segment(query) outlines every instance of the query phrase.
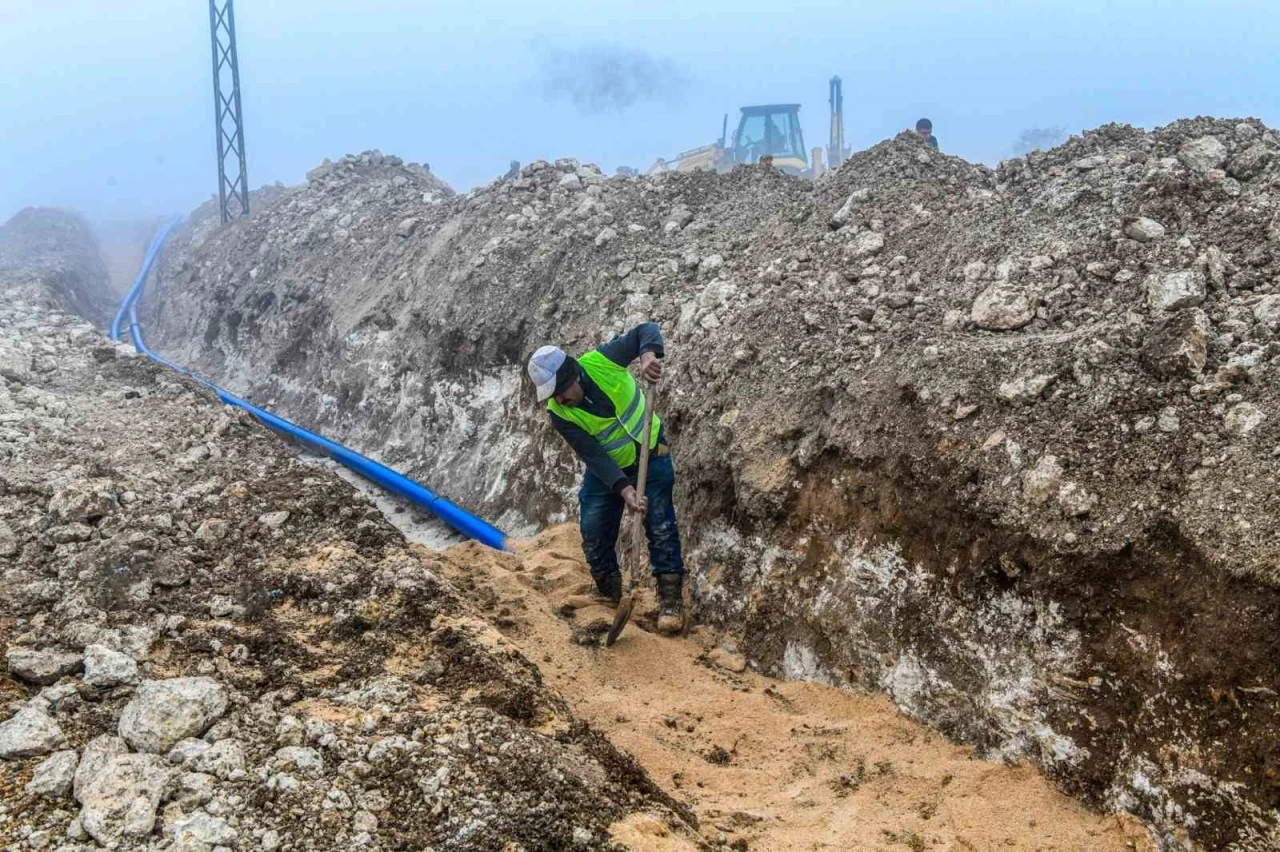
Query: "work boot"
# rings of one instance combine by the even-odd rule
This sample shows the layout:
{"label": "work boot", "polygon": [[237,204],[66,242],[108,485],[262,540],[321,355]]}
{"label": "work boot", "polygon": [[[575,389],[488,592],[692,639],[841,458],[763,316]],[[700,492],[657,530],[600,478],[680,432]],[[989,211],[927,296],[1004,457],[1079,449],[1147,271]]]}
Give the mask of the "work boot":
{"label": "work boot", "polygon": [[622,591],[622,579],[620,574],[613,574],[601,577],[597,576],[593,577],[596,585],[596,589],[593,596],[602,603],[608,606],[615,607],[620,603]]}
{"label": "work boot", "polygon": [[657,628],[659,632],[668,635],[678,634],[683,628],[683,599],[682,595],[683,573],[664,573],[655,575],[659,601],[659,613]]}

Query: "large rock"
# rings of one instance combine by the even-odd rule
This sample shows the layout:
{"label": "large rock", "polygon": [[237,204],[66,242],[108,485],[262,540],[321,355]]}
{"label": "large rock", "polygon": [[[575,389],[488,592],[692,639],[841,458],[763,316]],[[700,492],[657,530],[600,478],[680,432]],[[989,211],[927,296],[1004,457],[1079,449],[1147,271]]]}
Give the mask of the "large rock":
{"label": "large rock", "polygon": [[1131,238],[1140,242],[1150,242],[1161,238],[1165,235],[1166,229],[1160,222],[1146,217],[1138,217],[1127,222],[1124,229],[1125,234]]}
{"label": "large rock", "polygon": [[1054,455],[1044,455],[1034,467],[1023,472],[1022,477],[1023,494],[1032,504],[1041,505],[1057,495],[1062,485],[1063,468]]}
{"label": "large rock", "polygon": [[1166,311],[1196,306],[1204,301],[1206,291],[1204,275],[1195,270],[1180,270],[1168,272],[1153,273],[1146,278],[1145,285],[1148,306],[1155,311]]}
{"label": "large rock", "polygon": [[76,522],[56,527],[50,531],[50,536],[56,544],[65,544],[90,541],[94,532],[93,527],[83,523]]}
{"label": "large rock", "polygon": [[974,324],[980,328],[991,330],[1012,330],[1020,328],[1030,323],[1035,316],[1036,299],[1029,295],[1004,283],[996,283],[979,294],[972,305],[970,316]]}
{"label": "large rock", "polygon": [[1097,502],[1096,496],[1089,493],[1076,482],[1067,481],[1062,483],[1057,495],[1057,500],[1063,512],[1069,517],[1079,517],[1089,514]]}
{"label": "large rock", "polygon": [[[859,192],[851,193],[843,204],[832,216],[830,220],[830,225],[834,228],[839,228],[848,222],[853,216],[857,208],[859,197]],[[864,197],[866,193],[861,193]]]}
{"label": "large rock", "polygon": [[48,510],[64,522],[92,522],[110,513],[114,506],[112,498],[110,480],[93,480],[75,483],[60,491],[51,498],[48,505]]}
{"label": "large rock", "polygon": [[194,771],[215,776],[223,780],[237,780],[245,775],[245,759],[242,747],[237,741],[228,739],[220,741],[195,757],[191,762],[191,767]]}
{"label": "large rock", "polygon": [[25,787],[26,791],[34,795],[56,798],[66,796],[71,792],[78,763],[78,753],[74,750],[64,750],[53,754],[34,769],[32,779]]}
{"label": "large rock", "polygon": [[1238,437],[1242,437],[1248,434],[1258,427],[1266,418],[1264,413],[1254,404],[1247,402],[1239,402],[1228,411],[1224,419],[1224,425],[1228,433]]}
{"label": "large rock", "polygon": [[848,247],[847,252],[854,258],[859,258],[874,254],[882,250],[885,244],[885,238],[882,233],[874,231],[863,231],[858,233]]}
{"label": "large rock", "polygon": [[202,773],[186,772],[178,776],[173,786],[171,800],[184,810],[191,810],[207,803],[213,798],[217,787],[217,780],[214,776]]}
{"label": "large rock", "polygon": [[76,799],[80,800],[84,789],[111,760],[128,752],[128,746],[122,738],[112,735],[100,735],[89,742],[84,749],[74,776],[73,793]]}
{"label": "large rock", "polygon": [[174,843],[179,846],[194,841],[211,846],[233,845],[239,833],[224,818],[212,816],[204,811],[196,811],[190,814],[179,817],[172,823],[173,837]]}
{"label": "large rock", "polygon": [[78,671],[82,664],[82,658],[79,654],[23,648],[10,648],[5,655],[10,672],[20,679],[33,684],[46,685],[54,683],[61,677]]}
{"label": "large rock", "polygon": [[125,625],[118,628],[107,628],[97,625],[84,624],[76,628],[69,628],[64,631],[64,639],[69,643],[73,643],[78,647],[87,647],[91,645],[101,645],[113,651],[125,654],[137,661],[144,661],[149,657],[150,649],[156,638],[156,631],[152,628],[140,625]]}
{"label": "large rock", "polygon": [[0,725],[0,758],[8,759],[40,756],[54,751],[64,742],[65,738],[58,724],[41,710],[28,706],[19,711],[11,718]]}
{"label": "large rock", "polygon": [[272,762],[275,768],[283,770],[294,770],[304,774],[317,775],[323,771],[323,760],[319,752],[312,748],[306,747],[288,746],[276,751]]}
{"label": "large rock", "polygon": [[1003,401],[1012,404],[1027,404],[1037,400],[1055,380],[1056,376],[1052,374],[1039,374],[1037,375],[1023,376],[1011,381],[1002,383],[997,390],[997,397]]}
{"label": "large rock", "polygon": [[1222,167],[1226,162],[1228,152],[1224,144],[1215,136],[1208,135],[1186,142],[1180,149],[1178,155],[1180,161],[1188,167],[1198,171],[1205,171]]}
{"label": "large rock", "polygon": [[224,688],[214,680],[203,677],[188,677],[143,682],[120,716],[119,733],[135,750],[162,755],[181,739],[200,735],[226,711],[227,696]]}
{"label": "large rock", "polygon": [[1194,377],[1199,375],[1206,365],[1210,327],[1210,321],[1205,312],[1197,308],[1180,311],[1159,321],[1148,333],[1142,352],[1144,363],[1156,374],[1163,377],[1185,376]]}
{"label": "large rock", "polygon": [[151,754],[126,754],[110,759],[80,792],[80,800],[83,806],[80,819],[84,828],[96,841],[109,848],[117,848],[126,840],[134,841],[130,848],[137,845],[136,840],[148,836],[155,826],[156,812],[171,774],[161,758]]}
{"label": "large rock", "polygon": [[1227,170],[1232,176],[1240,180],[1248,180],[1260,174],[1274,158],[1273,151],[1261,143],[1256,143],[1230,159]]}
{"label": "large rock", "polygon": [[308,182],[317,182],[322,180],[334,172],[334,165],[326,158],[321,165],[314,168],[307,172],[305,176]]}
{"label": "large rock", "polygon": [[1280,327],[1280,295],[1271,294],[1262,296],[1253,308],[1253,315],[1256,321],[1273,329]]}
{"label": "large rock", "polygon": [[85,647],[83,680],[92,686],[103,688],[126,684],[137,683],[139,676],[137,663],[129,656],[101,645],[96,644]]}
{"label": "large rock", "polygon": [[184,739],[175,744],[168,752],[166,758],[171,765],[187,767],[191,765],[198,757],[212,748],[211,744],[202,739],[192,737]]}

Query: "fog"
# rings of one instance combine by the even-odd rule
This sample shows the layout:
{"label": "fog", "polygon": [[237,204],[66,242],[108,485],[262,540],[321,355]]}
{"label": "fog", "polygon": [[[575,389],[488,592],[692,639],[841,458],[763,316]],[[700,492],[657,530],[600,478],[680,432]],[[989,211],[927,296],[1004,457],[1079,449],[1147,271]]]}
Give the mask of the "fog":
{"label": "fog", "polygon": [[[554,3],[427,3],[402,0],[238,0],[236,7],[250,184],[296,183],[321,160],[374,147],[422,163],[462,192],[501,175],[510,161],[573,156],[611,171],[622,165],[638,168],[719,137],[722,114],[752,103],[800,102],[807,146],[826,145],[828,78],[844,78],[846,139],[859,150],[929,117],[944,151],[991,164],[1035,144],[1116,120],[1150,128],[1187,115],[1256,116],[1273,125],[1280,119],[1280,18],[1269,0],[1220,0],[1216,2],[1057,0],[1019,5],[983,0],[902,0],[896,3],[626,2],[559,0]],[[64,205],[101,220],[187,211],[216,191],[208,6],[205,0],[4,0],[0,7],[0,121],[0,219],[27,205]]]}

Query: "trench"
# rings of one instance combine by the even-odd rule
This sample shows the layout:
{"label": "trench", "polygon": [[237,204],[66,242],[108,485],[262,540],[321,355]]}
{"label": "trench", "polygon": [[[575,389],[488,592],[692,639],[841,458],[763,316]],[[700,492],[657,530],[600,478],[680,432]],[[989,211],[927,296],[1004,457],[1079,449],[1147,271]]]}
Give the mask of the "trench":
{"label": "trench", "polygon": [[[822,683],[783,669],[776,678],[752,670],[770,668],[771,648],[760,638],[776,631],[775,625],[757,616],[744,619],[740,631],[700,627],[683,637],[665,638],[652,633],[653,607],[642,603],[623,644],[605,652],[599,641],[612,616],[584,595],[591,585],[575,529],[555,526],[532,540],[516,543],[514,556],[465,542],[422,506],[382,492],[342,468],[342,474],[465,593],[490,622],[510,637],[581,717],[631,753],[662,789],[696,815],[701,835],[681,834],[640,814],[616,827],[616,838],[636,850],[678,850],[724,845],[737,849],[872,849],[901,848],[1123,849],[1148,848],[1145,829],[1133,819],[1088,810],[1052,786],[1031,764],[995,763],[903,716],[891,699],[851,681]],[[301,452],[306,463],[334,467],[333,459]],[[135,341],[145,350],[135,316],[129,313]],[[1017,809],[1002,807],[1010,798],[1020,802]],[[276,428],[286,438],[297,432]]]}
{"label": "trench", "polygon": [[[697,618],[765,675],[853,692],[884,692],[902,712],[993,761],[1037,766],[1064,791],[1099,811],[1136,813],[1153,827],[1163,849],[1274,849],[1280,770],[1271,745],[1278,735],[1279,646],[1261,625],[1276,624],[1280,603],[1272,591],[1216,573],[1168,524],[1148,529],[1141,547],[1101,554],[1050,548],[1031,535],[1000,528],[966,499],[963,472],[932,472],[909,456],[929,438],[923,433],[900,438],[899,457],[854,458],[832,451],[805,465],[794,496],[747,494],[733,485],[739,462],[766,463],[768,459],[720,457],[715,469],[684,470],[681,498]],[[465,445],[477,471],[525,477],[518,487],[508,481],[500,498],[537,506],[542,521],[564,519],[563,494],[538,481],[510,455],[483,447],[482,437]],[[376,449],[387,436],[375,424],[342,426],[353,445]],[[702,422],[689,407],[672,409],[668,422],[676,432]],[[292,412],[305,421],[312,401],[282,384]],[[692,447],[714,439],[705,428],[682,441],[690,456],[713,457]],[[532,437],[516,447],[524,462],[545,457]],[[358,379],[338,395],[373,399]],[[514,430],[531,425],[518,402]],[[422,464],[435,477],[443,467],[433,461]],[[336,426],[329,411],[314,418]],[[459,339],[459,352],[476,344]]]}
{"label": "trench", "polygon": [[558,525],[516,545],[514,554],[501,554],[469,542],[443,551],[423,551],[428,564],[448,577],[484,615],[537,665],[547,683],[568,700],[573,712],[634,757],[656,783],[697,817],[698,837],[669,833],[640,814],[615,827],[615,839],[640,852],[683,852],[701,847],[770,850],[992,850],[1154,850],[1146,829],[1136,818],[1088,809],[1059,790],[1033,765],[992,762],[904,715],[886,694],[860,688],[775,678],[752,670],[731,634],[704,624],[677,638],[651,632],[657,610],[650,591],[642,590],[632,622],[611,650],[598,641],[612,621],[612,612],[589,598],[591,583],[575,525]]}
{"label": "trench", "polygon": [[767,850],[880,850],[896,848],[1017,849],[1155,850],[1147,826],[1129,815],[1108,813],[1105,801],[1082,807],[1030,762],[988,750],[973,730],[937,730],[910,718],[878,684],[851,679],[836,683],[768,664],[779,625],[753,619],[740,626],[704,623],[673,639],[657,635],[652,588],[642,589],[635,619],[618,646],[606,651],[598,643],[613,614],[590,598],[591,581],[574,525],[554,526],[514,545],[515,555],[498,555],[466,541],[439,520],[324,458],[302,454],[303,461],[332,469],[363,494],[466,596],[482,615],[520,648],[580,717],[634,757],[662,789],[696,815],[701,837],[676,834],[641,814],[618,826],[616,838],[633,849],[672,852],[696,849],[698,843]]}
{"label": "trench", "polygon": [[[1277,602],[1248,584],[1222,581],[1169,533],[1150,549],[1089,558],[1047,550],[1030,537],[1002,531],[951,494],[941,480],[917,478],[909,464],[848,458],[830,452],[809,465],[795,498],[779,502],[774,513],[743,504],[727,469],[686,471],[681,498],[696,618],[746,658],[752,670],[780,681],[806,681],[844,692],[885,694],[900,711],[992,762],[1038,767],[1062,791],[1101,813],[1135,813],[1153,827],[1162,849],[1268,849],[1274,799],[1260,802],[1246,791],[1275,782],[1275,758],[1265,746],[1278,727],[1270,684],[1280,683],[1274,640],[1259,631],[1238,638],[1231,630],[1235,613],[1249,613],[1248,624],[1276,623]],[[378,497],[379,509],[411,539],[435,547],[450,544],[450,536],[406,505]],[[631,732],[604,713],[582,714],[626,748]],[[589,708],[598,696],[626,691],[607,679],[578,702]],[[559,686],[556,672],[574,667],[555,654],[543,675]],[[536,663],[546,641],[526,648]],[[1203,741],[1216,744],[1210,755],[1196,753]],[[685,688],[697,692],[709,687],[695,678]],[[1011,831],[1015,845],[1036,835]],[[776,844],[776,834],[760,831],[759,841]],[[1230,724],[1243,711],[1254,725]]]}

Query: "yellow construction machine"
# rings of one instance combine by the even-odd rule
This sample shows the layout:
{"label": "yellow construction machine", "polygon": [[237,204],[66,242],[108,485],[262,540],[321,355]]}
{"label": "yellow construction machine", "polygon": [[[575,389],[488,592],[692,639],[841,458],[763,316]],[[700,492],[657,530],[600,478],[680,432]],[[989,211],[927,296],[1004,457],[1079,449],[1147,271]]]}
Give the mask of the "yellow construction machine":
{"label": "yellow construction machine", "polygon": [[[660,157],[647,172],[708,170],[727,171],[737,164],[756,164],[766,157],[771,157],[773,165],[788,173],[811,178],[819,177],[825,170],[823,148],[816,147],[810,152],[806,149],[799,117],[800,103],[745,106],[740,108],[739,124],[730,138],[728,134],[728,113],[724,117],[720,139],[716,142],[686,151],[669,160]],[[826,158],[837,168],[848,155],[843,136],[843,106],[840,77],[833,77],[830,82],[831,135]]]}

